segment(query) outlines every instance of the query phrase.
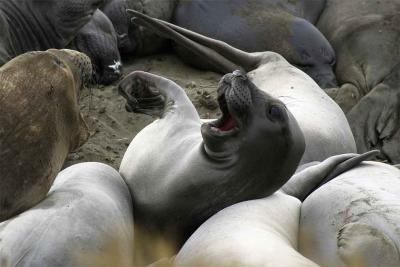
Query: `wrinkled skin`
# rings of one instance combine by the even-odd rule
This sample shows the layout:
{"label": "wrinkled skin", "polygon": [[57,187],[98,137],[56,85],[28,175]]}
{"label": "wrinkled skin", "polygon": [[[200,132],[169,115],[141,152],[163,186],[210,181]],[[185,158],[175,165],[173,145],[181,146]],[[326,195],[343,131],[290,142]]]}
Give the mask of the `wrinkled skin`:
{"label": "wrinkled skin", "polygon": [[31,207],[43,199],[48,191],[55,177],[60,170],[69,152],[77,148],[85,142],[89,135],[87,127],[81,115],[78,104],[79,92],[92,75],[90,59],[85,55],[76,51],[51,49],[45,52],[30,52],[19,56],[10,61],[0,68],[0,106],[2,110],[0,118],[0,171],[1,175],[0,184],[0,222]]}
{"label": "wrinkled skin", "polygon": [[[237,0],[210,1],[182,1],[177,7],[174,17],[173,22],[178,25],[209,37],[223,41],[237,48],[247,52],[273,51],[282,55],[288,61],[304,71],[318,83],[321,88],[336,87],[336,80],[332,68],[335,61],[335,55],[331,46],[322,34],[310,22],[298,16],[304,14],[304,6],[310,5],[309,10],[320,13],[325,1],[295,1],[296,5],[291,1]],[[178,52],[186,62],[204,69],[216,69],[208,63],[201,57],[195,57],[186,50],[178,47]],[[307,17],[318,17],[311,14]]]}
{"label": "wrinkled skin", "polygon": [[96,9],[104,2],[101,0],[0,0],[0,22],[2,22],[0,28],[0,65],[2,65],[17,55],[30,51],[45,50],[51,48],[65,48],[72,40],[81,27],[88,23]]}
{"label": "wrinkled skin", "polygon": [[383,152],[383,159],[387,160],[392,163],[400,163],[400,150],[392,147],[398,147],[398,140],[400,121],[400,51],[398,47],[398,41],[400,37],[400,2],[395,0],[381,1],[374,0],[368,1],[356,0],[352,1],[328,0],[326,7],[320,18],[317,26],[325,35],[335,49],[337,60],[335,71],[340,88],[332,90],[329,94],[342,108],[346,113],[357,143],[358,152],[363,152],[374,148],[379,149]]}
{"label": "wrinkled skin", "polygon": [[117,35],[111,21],[99,10],[97,10],[90,21],[83,27],[80,30],[75,37],[73,43],[73,47],[77,50],[82,52],[89,56],[93,64],[94,76],[94,82],[102,84],[109,84],[119,79],[122,74],[122,64],[117,42]]}
{"label": "wrinkled skin", "polygon": [[[145,128],[133,139],[124,156],[120,168],[120,173],[125,179],[133,195],[136,223],[152,235],[159,235],[169,241],[175,251],[200,224],[220,210],[237,202],[269,195],[281,187],[296,169],[304,151],[304,138],[296,121],[281,101],[259,90],[242,72],[237,71],[222,77],[218,91],[220,107],[223,114],[221,118],[213,122],[202,124],[197,112],[183,90],[170,80],[143,72],[134,72],[122,80],[119,86],[120,93],[127,99],[127,110],[162,117]],[[142,240],[140,244],[147,243]]]}

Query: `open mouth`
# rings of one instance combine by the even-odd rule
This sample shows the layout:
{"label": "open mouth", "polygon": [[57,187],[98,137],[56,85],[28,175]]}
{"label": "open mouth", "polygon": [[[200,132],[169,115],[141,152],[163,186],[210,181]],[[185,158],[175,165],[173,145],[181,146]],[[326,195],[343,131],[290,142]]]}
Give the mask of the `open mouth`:
{"label": "open mouth", "polygon": [[218,97],[218,101],[220,109],[222,113],[222,116],[218,119],[214,121],[209,123],[210,128],[211,132],[218,136],[223,136],[232,135],[237,132],[239,131],[239,125],[236,117],[230,113],[227,102],[225,98],[225,94],[223,94]]}

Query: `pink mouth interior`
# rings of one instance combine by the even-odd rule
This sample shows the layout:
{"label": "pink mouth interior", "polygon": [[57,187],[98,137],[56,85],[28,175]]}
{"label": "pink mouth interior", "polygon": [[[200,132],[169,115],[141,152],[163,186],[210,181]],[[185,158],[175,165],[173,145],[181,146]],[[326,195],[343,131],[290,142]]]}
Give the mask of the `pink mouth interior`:
{"label": "pink mouth interior", "polygon": [[219,128],[222,131],[228,131],[236,127],[237,125],[235,121],[232,117],[233,116],[229,116]]}

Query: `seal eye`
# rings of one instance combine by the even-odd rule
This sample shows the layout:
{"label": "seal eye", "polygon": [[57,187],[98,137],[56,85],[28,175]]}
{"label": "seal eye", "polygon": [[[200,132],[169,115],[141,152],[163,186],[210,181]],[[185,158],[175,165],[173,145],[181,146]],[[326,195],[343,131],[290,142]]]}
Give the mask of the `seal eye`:
{"label": "seal eye", "polygon": [[277,120],[283,120],[283,116],[284,118],[281,108],[275,105],[271,105],[273,106],[270,106],[268,112],[270,117],[272,117],[272,119]]}

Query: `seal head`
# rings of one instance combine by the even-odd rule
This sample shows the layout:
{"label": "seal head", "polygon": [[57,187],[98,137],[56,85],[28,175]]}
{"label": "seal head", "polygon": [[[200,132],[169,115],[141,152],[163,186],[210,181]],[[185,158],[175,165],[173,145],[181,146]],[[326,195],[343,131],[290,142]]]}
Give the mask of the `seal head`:
{"label": "seal head", "polygon": [[[215,160],[233,160],[240,165],[254,165],[255,170],[267,165],[269,169],[262,173],[273,173],[272,179],[280,177],[289,177],[297,166],[305,148],[304,136],[292,114],[287,109],[284,103],[260,90],[251,82],[243,71],[238,70],[226,75],[220,81],[218,92],[218,100],[222,115],[219,119],[202,125],[201,129],[206,155]],[[272,192],[278,189],[282,184],[276,183],[273,188],[267,187]],[[283,178],[282,182],[287,181]],[[277,164],[269,164],[275,162]]]}

